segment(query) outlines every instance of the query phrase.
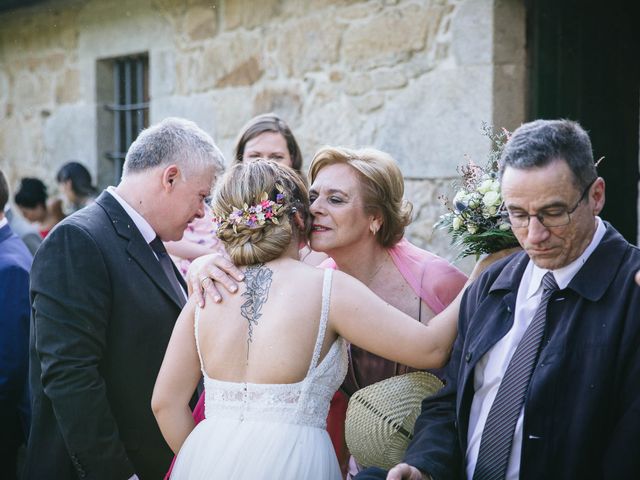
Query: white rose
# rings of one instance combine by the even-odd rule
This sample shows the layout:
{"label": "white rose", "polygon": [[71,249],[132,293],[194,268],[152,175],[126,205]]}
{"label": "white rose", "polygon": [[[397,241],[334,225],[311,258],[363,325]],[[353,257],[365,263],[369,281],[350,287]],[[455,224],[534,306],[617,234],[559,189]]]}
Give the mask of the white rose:
{"label": "white rose", "polygon": [[455,231],[459,230],[462,225],[462,221],[460,217],[458,216],[454,216],[452,223],[452,226]]}
{"label": "white rose", "polygon": [[456,194],[453,199],[453,202],[454,206],[457,202],[461,202],[466,204],[467,200],[467,193],[463,190],[459,190]]}
{"label": "white rose", "polygon": [[484,180],[478,188],[477,191],[484,195],[485,194],[489,191],[492,190],[493,182],[492,180],[488,179],[489,180]]}
{"label": "white rose", "polygon": [[492,190],[491,190],[486,193],[485,193],[483,198],[483,202],[486,207],[490,207],[494,205],[499,205],[501,202],[501,198],[499,193]]}
{"label": "white rose", "polygon": [[492,181],[491,190],[498,192],[500,191],[500,183],[498,180],[494,180]]}
{"label": "white rose", "polygon": [[473,234],[477,233],[478,228],[477,226],[473,224],[469,224],[467,227],[467,231],[471,234]]}
{"label": "white rose", "polygon": [[506,223],[502,223],[499,225],[499,229],[502,231],[506,231],[510,229],[512,229],[511,228],[510,224]]}

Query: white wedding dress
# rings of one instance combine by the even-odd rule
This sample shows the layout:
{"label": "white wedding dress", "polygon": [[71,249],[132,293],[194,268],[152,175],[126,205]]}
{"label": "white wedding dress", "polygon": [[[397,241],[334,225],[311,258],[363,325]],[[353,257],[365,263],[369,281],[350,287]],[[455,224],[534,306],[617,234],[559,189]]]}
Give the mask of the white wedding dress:
{"label": "white wedding dress", "polygon": [[187,438],[178,455],[170,479],[234,479],[266,479],[324,480],[341,478],[341,473],[333,447],[326,429],[326,421],[330,400],[343,381],[347,371],[347,344],[341,337],[336,340],[320,363],[319,358],[327,323],[331,286],[332,270],[325,270],[321,315],[318,334],[310,366],[304,380],[293,384],[268,384],[238,383],[215,380],[207,376],[203,366],[198,339],[199,308],[195,315],[195,335],[205,386],[205,418]]}

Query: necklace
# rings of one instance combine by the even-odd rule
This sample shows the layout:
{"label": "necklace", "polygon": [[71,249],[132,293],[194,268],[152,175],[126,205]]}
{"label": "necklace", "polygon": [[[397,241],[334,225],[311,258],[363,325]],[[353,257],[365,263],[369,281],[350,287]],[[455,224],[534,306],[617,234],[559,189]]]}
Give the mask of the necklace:
{"label": "necklace", "polygon": [[368,287],[375,278],[386,262],[387,258],[387,256],[385,256],[385,257],[378,267],[376,269],[369,279],[365,284]]}

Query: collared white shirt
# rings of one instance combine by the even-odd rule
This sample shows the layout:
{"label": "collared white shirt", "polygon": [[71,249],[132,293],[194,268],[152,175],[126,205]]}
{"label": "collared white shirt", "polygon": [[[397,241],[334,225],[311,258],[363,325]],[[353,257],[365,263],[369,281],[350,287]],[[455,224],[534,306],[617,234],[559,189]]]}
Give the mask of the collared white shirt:
{"label": "collared white shirt", "polygon": [[[467,437],[466,466],[467,478],[471,479],[475,469],[483,430],[490,410],[507,367],[515,351],[534,315],[540,303],[542,295],[542,278],[548,272],[529,261],[521,280],[517,294],[513,326],[479,361],[474,370],[474,396],[471,407]],[[606,228],[600,218],[596,217],[597,227],[591,242],[580,256],[568,265],[552,272],[560,290],[565,289],[604,237]],[[510,457],[506,474],[506,480],[517,480],[519,476],[522,441],[522,430],[524,411],[523,406],[516,424]]]}
{"label": "collared white shirt", "polygon": [[148,244],[155,239],[157,235],[151,226],[142,215],[141,215],[121,197],[116,192],[115,186],[108,186],[107,190],[122,207],[132,220],[144,239]]}
{"label": "collared white shirt", "polygon": [[0,221],[0,228],[2,228],[6,225],[8,224],[8,220],[5,215]]}
{"label": "collared white shirt", "polygon": [[[145,241],[149,244],[156,238],[157,234],[143,216],[141,215],[121,197],[116,192],[114,186],[110,186],[106,189],[122,207],[132,220],[142,235]],[[181,285],[182,293],[186,299],[187,295]],[[158,258],[154,251],[153,253],[155,257]]]}

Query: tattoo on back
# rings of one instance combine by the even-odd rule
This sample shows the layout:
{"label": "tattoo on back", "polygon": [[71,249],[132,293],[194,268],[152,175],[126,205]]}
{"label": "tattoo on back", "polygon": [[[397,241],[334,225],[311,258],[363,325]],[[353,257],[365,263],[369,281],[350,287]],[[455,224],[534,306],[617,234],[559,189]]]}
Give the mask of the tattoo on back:
{"label": "tattoo on back", "polygon": [[270,287],[272,281],[273,271],[261,263],[259,264],[248,266],[245,272],[246,291],[242,295],[246,300],[241,306],[241,315],[248,321],[247,358],[249,353],[249,346],[253,339],[253,327],[258,325],[258,320],[261,316],[261,312],[262,306],[267,302]]}

